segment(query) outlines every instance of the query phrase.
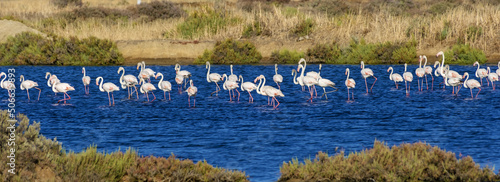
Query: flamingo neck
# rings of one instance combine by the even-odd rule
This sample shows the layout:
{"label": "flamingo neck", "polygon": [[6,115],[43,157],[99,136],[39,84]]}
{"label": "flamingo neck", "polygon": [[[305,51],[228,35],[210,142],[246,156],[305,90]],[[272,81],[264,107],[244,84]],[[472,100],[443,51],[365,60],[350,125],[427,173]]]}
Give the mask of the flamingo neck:
{"label": "flamingo neck", "polygon": [[243,85],[244,81],[243,82],[243,78],[240,74],[239,79],[239,81],[242,83],[241,86],[240,86],[242,91],[244,91]]}
{"label": "flamingo neck", "polygon": [[425,62],[424,61],[424,66],[422,67],[425,67],[427,63],[427,58],[428,57],[424,56]]}
{"label": "flamingo neck", "polygon": [[480,68],[480,66],[478,62],[476,62],[477,64],[477,68],[475,74],[476,77],[480,77],[478,75],[478,72]]}
{"label": "flamingo neck", "polygon": [[490,67],[487,67],[488,74],[490,74],[491,70],[490,72]]}
{"label": "flamingo neck", "polygon": [[99,89],[101,92],[104,92],[103,85],[102,87],[103,83],[103,78],[102,77],[98,77],[97,80],[101,79],[100,80]]}
{"label": "flamingo neck", "polygon": [[364,69],[365,67],[364,63],[365,62],[361,61],[361,69]]}
{"label": "flamingo neck", "polygon": [[403,72],[407,72],[407,64],[405,62],[405,71]]}
{"label": "flamingo neck", "polygon": [[469,74],[467,73],[466,73],[463,75],[467,77],[466,78],[463,84],[465,88],[468,88],[466,83],[467,83],[469,78]]}
{"label": "flamingo neck", "polygon": [[294,75],[294,76],[293,80],[294,84],[298,84],[296,77],[297,76],[297,72],[298,71],[294,70],[292,71],[292,75]]}
{"label": "flamingo neck", "polygon": [[206,80],[207,78],[207,82],[210,82],[209,76],[210,72],[210,65],[208,62],[207,67],[208,65],[207,76]]}
{"label": "flamingo neck", "polygon": [[23,75],[21,75],[20,80],[21,83],[25,81],[23,80],[25,80]]}
{"label": "flamingo neck", "polygon": [[267,78],[263,77],[260,79],[263,80],[262,84],[260,88],[260,89],[261,94],[263,92],[263,88],[265,85],[266,79]]}
{"label": "flamingo neck", "polygon": [[278,69],[276,64],[275,67],[275,75],[278,75],[278,71],[277,73]]}
{"label": "flamingo neck", "polygon": [[391,71],[390,76],[390,80],[394,80],[392,78],[393,73],[393,69],[391,67],[390,69]]}
{"label": "flamingo neck", "polygon": [[445,59],[444,54],[443,52],[442,57],[442,61],[440,69],[441,74],[445,74],[443,72],[443,67]]}
{"label": "flamingo neck", "polygon": [[422,59],[420,59],[419,62],[419,68],[422,68],[422,64],[421,66],[422,62]]}
{"label": "flamingo neck", "polygon": [[161,76],[161,78],[158,84],[158,88],[162,88],[161,85],[163,81],[164,77],[165,76],[161,73],[159,73],[159,76]]}
{"label": "flamingo neck", "polygon": [[125,70],[123,69],[119,70],[122,71],[122,74],[120,78],[120,82],[122,85],[125,84],[124,77]]}
{"label": "flamingo neck", "polygon": [[[4,80],[8,77],[7,76],[6,74],[1,74],[6,76],[1,80],[0,85],[3,87]],[[0,75],[0,77],[1,77],[1,76]]]}
{"label": "flamingo neck", "polygon": [[231,73],[232,76],[233,74],[233,65],[230,65]]}
{"label": "flamingo neck", "polygon": [[47,72],[46,74],[46,78],[45,76],[46,80],[48,75],[49,77],[49,79],[47,80],[47,84],[50,88],[51,87],[50,80],[51,76],[52,77],[51,73]]}
{"label": "flamingo neck", "polygon": [[350,70],[347,70],[347,76],[346,80],[349,80],[350,72]]}

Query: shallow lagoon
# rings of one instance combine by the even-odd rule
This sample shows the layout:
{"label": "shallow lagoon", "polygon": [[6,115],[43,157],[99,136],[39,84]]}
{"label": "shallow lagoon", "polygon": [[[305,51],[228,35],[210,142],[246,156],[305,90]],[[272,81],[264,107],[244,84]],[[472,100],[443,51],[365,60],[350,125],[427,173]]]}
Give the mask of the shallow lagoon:
{"label": "shallow lagoon", "polygon": [[[495,166],[495,173],[500,165],[500,130],[498,122],[500,118],[500,86],[494,91],[489,87],[484,87],[477,99],[470,99],[470,90],[462,88],[458,96],[452,95],[450,86],[444,90],[438,87],[441,77],[435,79],[433,91],[418,92],[415,75],[410,97],[405,96],[404,83],[396,90],[393,82],[389,80],[386,65],[366,65],[374,71],[378,79],[371,94],[366,94],[364,81],[361,77],[359,65],[323,65],[322,76],[336,82],[339,90],[328,95],[330,99],[315,98],[313,103],[306,102],[309,95],[292,82],[291,70],[297,65],[279,65],[279,73],[285,78],[282,87],[285,98],[278,98],[281,103],[277,110],[267,105],[267,98],[253,93],[255,103],[248,103],[248,94],[243,91],[239,102],[230,102],[227,91],[220,92],[218,96],[210,96],[216,85],[212,83],[207,83],[205,65],[181,67],[192,73],[195,86],[199,89],[195,108],[188,108],[187,93],[178,94],[174,79],[175,75],[174,66],[146,66],[163,73],[173,85],[172,101],[163,101],[163,91],[155,91],[158,100],[148,104],[143,96],[138,100],[128,100],[125,89],[115,93],[115,106],[108,106],[107,93],[99,92],[95,82],[96,76],[104,76],[104,82],[118,83],[117,66],[99,67],[86,67],[87,73],[92,78],[89,97],[83,94],[81,67],[60,67],[36,66],[2,67],[4,72],[9,68],[15,68],[17,76],[24,74],[26,78],[38,82],[42,91],[40,101],[27,101],[26,92],[18,89],[16,96],[16,111],[27,115],[32,120],[41,122],[41,133],[48,138],[57,138],[67,150],[80,151],[92,144],[96,144],[101,151],[110,152],[131,147],[137,149],[141,155],[169,156],[172,152],[181,158],[188,158],[196,161],[204,159],[215,166],[246,171],[252,181],[271,181],[279,178],[279,165],[296,157],[301,161],[305,158],[313,158],[318,151],[325,151],[334,154],[336,148],[350,152],[372,147],[374,139],[386,141],[390,145],[423,141],[461,155],[469,155],[482,166]],[[62,94],[54,95],[44,79],[45,72],[56,74],[62,82],[70,83],[76,90],[68,93],[72,98],[66,106],[55,104]],[[258,66],[236,65],[233,72],[244,77],[246,81],[252,81],[261,74],[267,77],[266,85],[276,86],[272,79],[274,65]],[[345,68],[350,68],[352,77],[358,82],[354,92],[355,102],[347,102],[347,91],[345,85]],[[475,66],[451,66],[460,73],[467,71],[474,78]],[[229,73],[229,66],[212,65],[212,72]],[[127,74],[137,75],[139,71],[135,67],[125,67]],[[7,109],[6,90],[2,90],[4,96],[2,109]],[[317,71],[319,65],[308,65],[307,71]],[[402,74],[404,67],[396,64],[395,72]],[[36,99],[37,91],[30,91],[31,98]],[[413,74],[417,66],[412,64],[409,68]],[[152,80],[156,87],[158,80]],[[369,83],[373,83],[373,78],[369,78]],[[319,87],[318,94],[323,92]]]}

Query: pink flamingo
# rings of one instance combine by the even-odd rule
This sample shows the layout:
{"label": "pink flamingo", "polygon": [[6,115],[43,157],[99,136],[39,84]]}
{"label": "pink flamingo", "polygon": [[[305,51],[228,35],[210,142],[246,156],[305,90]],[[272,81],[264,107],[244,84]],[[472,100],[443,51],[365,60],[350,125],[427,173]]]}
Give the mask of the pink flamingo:
{"label": "pink flamingo", "polygon": [[195,107],[196,97],[197,92],[198,90],[196,86],[194,86],[193,81],[194,80],[190,80],[190,87],[188,87],[186,91],[188,94],[188,98],[189,108],[190,106],[190,97],[193,96],[194,98],[194,103],[193,107]]}
{"label": "pink flamingo", "polygon": [[[425,74],[425,71],[421,64],[422,64],[422,58],[423,60],[422,56],[420,56],[419,63],[419,68],[417,68],[415,72],[418,78],[417,83],[418,81],[418,87],[419,91],[423,91],[423,78]],[[422,78],[422,86],[420,85],[420,81]]]}
{"label": "pink flamingo", "polygon": [[215,94],[216,92],[216,96],[218,96],[218,92],[221,90],[218,84],[218,82],[222,80],[222,78],[220,74],[216,73],[210,73],[210,64],[207,60],[206,64],[207,74],[206,78],[208,83],[213,82],[216,84],[216,90],[209,95],[212,96],[214,92]]}
{"label": "pink flamingo", "polygon": [[91,78],[88,76],[86,76],[86,72],[85,67],[82,67],[82,72],[83,74],[82,81],[84,85],[85,94],[87,94],[88,96],[89,92],[89,86],[88,86],[90,83]]}
{"label": "pink flamingo", "polygon": [[6,89],[8,92],[9,99],[12,98],[11,95],[11,90],[14,91],[16,89],[15,84],[11,81],[4,81],[7,77],[7,75],[3,72],[0,73],[0,79],[3,76],[5,76],[2,80],[0,84],[1,88]]}
{"label": "pink flamingo", "polygon": [[432,79],[431,88],[432,91],[433,89],[433,83],[434,79],[432,75],[432,72],[433,70],[431,66],[426,66],[427,62],[427,58],[424,54],[423,58],[425,59],[424,67],[423,65],[425,71],[425,75],[426,83],[427,91],[428,89],[428,82],[427,75],[430,75]]}
{"label": "pink flamingo", "polygon": [[29,80],[24,80],[24,76],[22,74],[20,77],[21,84],[20,85],[21,90],[22,90],[26,89],[28,98],[28,100],[30,100],[29,91],[29,89],[34,88],[39,90],[38,100],[37,98],[38,101],[42,90],[37,87],[38,86],[37,82],[36,82]]}
{"label": "pink flamingo", "polygon": [[[136,94],[137,99],[139,99],[138,95],[138,91],[136,85],[139,84],[139,83],[136,77],[132,75],[124,75],[125,73],[125,71],[123,67],[119,67],[118,72],[117,70],[118,75],[121,71],[122,73],[122,74],[119,80],[122,88],[123,89],[127,88],[128,94],[128,99],[130,99],[132,94],[135,92]],[[131,87],[135,87],[135,91],[132,91],[131,93]]]}
{"label": "pink flamingo", "polygon": [[256,89],[257,89],[257,87],[254,83],[250,82],[244,82],[243,79],[242,75],[239,75],[239,79],[241,79],[238,81],[242,82],[241,86],[241,90],[243,91],[247,91],[249,95],[249,103],[252,102],[253,102],[253,98],[251,94],[252,91]]}
{"label": "pink flamingo", "polygon": [[398,89],[398,85],[397,82],[402,82],[403,80],[403,79],[401,75],[397,73],[393,73],[393,68],[391,67],[389,67],[387,71],[387,72],[391,71],[390,76],[390,78],[389,76],[390,80],[394,81],[395,85],[396,85],[396,89]]}
{"label": "pink flamingo", "polygon": [[[67,92],[70,91],[74,91],[75,89],[70,84],[66,83],[59,83],[52,84],[52,88],[53,92],[58,93],[58,92],[63,93],[64,93],[64,99],[58,101],[57,103],[61,102],[59,101],[64,101],[64,104],[66,104],[66,101],[71,99],[71,98]],[[54,76],[53,74],[50,79],[49,77],[49,81],[56,78],[55,74]],[[68,96],[68,98],[65,97]]]}
{"label": "pink flamingo", "polygon": [[300,64],[297,70],[300,71],[302,69],[301,73],[301,77],[304,84],[305,85],[308,87],[310,95],[311,97],[305,102],[310,101],[312,104],[314,89],[313,91],[313,86],[318,84],[318,80],[315,78],[311,76],[304,76],[304,74],[305,68],[301,65]]}
{"label": "pink flamingo", "polygon": [[222,79],[224,80],[225,77],[225,82],[223,84],[223,88],[224,90],[228,90],[229,93],[230,101],[232,101],[231,92],[232,90],[236,90],[238,93],[238,102],[239,100],[240,94],[238,90],[237,89],[239,86],[237,82],[230,80],[228,78],[226,74],[223,74]]}
{"label": "pink flamingo", "polygon": [[[255,83],[258,79],[260,81],[257,88],[258,88],[257,91],[259,94],[265,95],[269,97],[272,97],[273,102],[273,109],[276,109],[280,104],[280,102],[275,98],[278,97],[284,97],[284,95],[281,90],[275,88],[271,86],[265,86],[266,79],[265,78],[263,75],[261,75],[254,80]],[[277,103],[277,105],[275,105],[274,101],[278,102]]]}
{"label": "pink flamingo", "polygon": [[283,79],[282,75],[278,74],[278,64],[275,64],[275,75],[273,76],[273,80],[277,85],[279,90],[280,88],[281,90],[280,85],[283,81]]}
{"label": "pink flamingo", "polygon": [[472,89],[476,88],[480,89],[479,90],[476,95],[476,99],[478,95],[481,90],[481,85],[477,80],[473,79],[470,79],[469,81],[469,75],[466,71],[463,76],[463,78],[467,77],[464,82],[464,84],[463,82],[464,88],[470,88],[471,93],[471,97],[474,98],[472,93]]}
{"label": "pink flamingo", "polygon": [[178,64],[175,65],[176,74],[182,76],[184,79],[185,84],[184,88],[185,88],[187,83],[186,79],[190,79],[191,75],[191,73],[190,72],[185,70],[181,70],[181,66]]}
{"label": "pink flamingo", "polygon": [[[117,87],[114,83],[108,82],[103,84],[103,77],[97,77],[96,80],[96,85],[98,85],[101,92],[107,92],[108,96],[109,103],[110,107],[111,105],[115,105],[114,100],[113,92],[115,91],[119,91],[120,90],[118,86]],[[111,96],[113,99],[113,104],[111,104],[110,94],[111,92]],[[100,79],[100,83],[99,81]]]}
{"label": "pink flamingo", "polygon": [[[349,68],[346,68],[345,76],[346,74],[347,76],[347,77],[345,81],[345,84],[348,90],[348,101],[350,101],[349,90],[349,89],[353,88],[351,89],[355,88],[356,83],[354,79],[350,78],[349,79],[350,72]],[[354,102],[354,96],[352,91],[351,95],[352,93],[352,99]]]}
{"label": "pink flamingo", "polygon": [[487,66],[488,74],[488,80],[491,81],[493,89],[494,91],[495,89],[494,81],[499,81],[499,75],[496,73],[492,73],[489,66],[488,68]]}
{"label": "pink flamingo", "polygon": [[169,94],[169,100],[171,100],[170,94],[171,88],[171,83],[169,81],[165,80],[165,81],[163,80],[164,78],[163,74],[158,72],[155,77],[156,80],[158,76],[161,76],[161,78],[158,84],[158,88],[163,91],[164,91],[164,100],[166,100],[166,93],[168,90]]}
{"label": "pink flamingo", "polygon": [[[455,94],[455,87],[457,87],[457,91],[456,94],[457,96],[460,89],[461,79],[459,78],[451,78],[445,77],[445,85],[448,86],[452,86],[452,94]],[[445,65],[445,75],[448,75],[449,69],[449,65]]]}
{"label": "pink flamingo", "polygon": [[[413,76],[411,72],[407,72],[407,65],[405,62],[405,70],[403,74],[403,77],[405,81],[406,95],[409,96],[411,88],[410,89],[411,85],[412,79],[413,81]],[[407,83],[408,82],[409,82],[411,83]]]}
{"label": "pink flamingo", "polygon": [[[478,61],[477,61],[472,65],[475,66],[477,65],[477,69],[475,73],[475,76],[479,78],[480,78],[481,84],[482,87],[482,80],[484,77],[488,77],[488,71],[486,69],[482,68],[480,70],[480,63],[479,65]],[[488,81],[488,85],[489,87],[489,83]]]}
{"label": "pink flamingo", "polygon": [[156,96],[155,96],[153,91],[156,90],[156,89],[153,84],[149,83],[144,83],[146,82],[142,79],[140,79],[140,83],[142,83],[142,84],[140,88],[140,92],[145,94],[147,97],[149,103],[149,92],[151,92],[154,97],[155,98],[150,101],[153,102],[156,98]]}
{"label": "pink flamingo", "polygon": [[362,75],[365,80],[365,84],[367,93],[368,95],[367,81],[366,79],[371,76],[375,78],[375,80],[372,85],[370,89],[370,92],[372,92],[372,89],[374,85],[377,80],[377,79],[374,75],[373,71],[371,69],[367,68],[366,69],[363,61],[361,61],[361,70],[362,68],[361,73]]}

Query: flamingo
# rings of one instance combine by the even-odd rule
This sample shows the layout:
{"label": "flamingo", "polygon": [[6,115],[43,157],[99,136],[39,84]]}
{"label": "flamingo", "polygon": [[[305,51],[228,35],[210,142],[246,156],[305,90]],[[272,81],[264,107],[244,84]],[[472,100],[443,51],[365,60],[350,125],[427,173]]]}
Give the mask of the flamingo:
{"label": "flamingo", "polygon": [[[475,73],[475,76],[479,78],[480,78],[481,84],[482,87],[482,80],[484,77],[488,77],[488,71],[486,69],[482,68],[480,70],[480,65],[478,61],[477,61],[472,65],[475,66],[477,65],[477,69]],[[488,81],[488,85],[489,87],[489,83]]]}
{"label": "flamingo", "polygon": [[[321,97],[325,96],[328,101],[327,93],[335,92],[339,89],[335,87],[335,83],[329,80],[330,79],[320,78],[318,81],[318,85],[323,88],[324,92],[322,96]],[[326,87],[331,87],[335,89],[334,91],[326,92]]]}
{"label": "flamingo", "polygon": [[[56,75],[52,75],[50,72],[46,72],[45,80],[46,79],[48,79],[47,81],[47,85],[50,87],[52,87],[52,84],[59,83],[60,81],[57,77]],[[52,78],[50,79],[48,78]]]}
{"label": "flamingo", "polygon": [[0,83],[1,88],[6,89],[8,92],[9,99],[12,98],[11,95],[11,91],[15,91],[16,88],[13,82],[11,81],[4,81],[7,77],[7,75],[3,72],[0,73],[0,79],[1,77],[1,76],[5,76]]}
{"label": "flamingo", "polygon": [[[230,68],[231,73],[227,78],[226,76],[227,80],[235,82],[238,82],[238,78],[237,76],[233,74],[233,66],[231,63]],[[231,90],[231,91],[233,95],[233,97],[235,97],[234,90]]]}
{"label": "flamingo", "polygon": [[298,84],[302,87],[302,91],[304,91],[304,84],[302,80],[302,78],[300,75],[298,79],[296,76],[297,76],[297,73],[298,71],[294,69],[292,71],[292,76],[294,76],[293,80],[294,84],[298,85],[296,84]]}
{"label": "flamingo", "polygon": [[239,75],[239,81],[242,82],[241,86],[241,90],[243,91],[247,91],[249,95],[249,103],[252,102],[253,102],[253,98],[251,94],[252,91],[256,89],[257,89],[257,87],[254,83],[250,82],[244,82],[243,79],[242,75]]}
{"label": "flamingo", "polygon": [[238,93],[238,102],[239,100],[240,94],[238,90],[237,89],[239,86],[237,82],[230,80],[229,80],[227,75],[225,74],[223,74],[222,79],[226,78],[225,82],[223,84],[223,88],[224,90],[228,90],[230,99],[230,101],[232,101],[231,92],[232,90],[236,90]]}
{"label": "flamingo", "polygon": [[278,88],[278,89],[282,89],[280,87],[280,83],[284,82],[283,81],[283,79],[282,75],[278,74],[278,64],[275,64],[275,75],[273,77],[273,81],[277,84]]}
{"label": "flamingo", "polygon": [[29,91],[29,89],[34,88],[39,90],[39,94],[38,97],[38,101],[41,93],[41,89],[38,88],[37,86],[38,86],[37,82],[36,82],[29,80],[24,80],[24,76],[22,74],[20,77],[20,82],[21,82],[20,86],[21,90],[22,90],[26,89],[28,98],[28,100],[30,100]]}
{"label": "flamingo", "polygon": [[488,80],[491,81],[493,89],[494,91],[495,89],[494,81],[499,81],[499,75],[496,73],[492,73],[489,66],[488,68],[487,66],[488,74],[489,72],[488,76]]}
{"label": "flamingo", "polygon": [[[61,102],[59,101],[64,101],[64,104],[66,104],[66,101],[71,99],[71,98],[67,92],[70,91],[74,91],[75,89],[70,84],[66,83],[62,83],[58,82],[59,83],[52,84],[52,88],[53,92],[58,93],[64,93],[64,99],[58,101],[57,103]],[[58,78],[55,75],[52,75],[50,79],[49,77],[49,82],[50,80]],[[65,97],[68,96],[68,98]]]}
{"label": "flamingo", "polygon": [[426,66],[427,62],[427,58],[424,54],[423,57],[425,60],[424,67],[423,65],[425,72],[425,76],[424,74],[426,81],[426,86],[428,91],[428,82],[427,75],[430,75],[432,78],[431,90],[433,90],[433,83],[434,79],[432,75],[432,72],[433,70],[431,66]]}
{"label": "flamingo", "polygon": [[146,68],[146,66],[145,61],[142,61],[142,64],[144,68],[144,71],[148,73],[149,77],[154,77],[156,72],[155,72],[151,69],[150,68]]}
{"label": "flamingo", "polygon": [[221,90],[218,84],[218,82],[222,80],[222,78],[220,74],[216,73],[210,73],[210,69],[211,67],[209,62],[207,60],[206,64],[207,74],[206,78],[208,83],[213,82],[216,84],[216,90],[210,94],[212,96],[213,93],[216,93],[216,96],[218,96],[218,92]]}
{"label": "flamingo", "polygon": [[464,88],[470,88],[471,93],[471,97],[474,98],[472,93],[472,89],[476,88],[480,89],[479,90],[476,95],[476,99],[478,95],[481,90],[481,85],[477,80],[473,79],[470,79],[469,81],[469,75],[466,71],[463,76],[463,78],[467,77],[464,82],[464,84],[463,82]]}
{"label": "flamingo", "polygon": [[179,93],[182,93],[182,84],[184,81],[184,77],[182,75],[176,74],[175,81],[178,85],[178,89]]}
{"label": "flamingo", "polygon": [[[319,73],[314,71],[309,71],[311,72],[307,72],[306,75],[306,76],[310,76],[316,79],[319,79],[320,77]],[[303,58],[302,57],[299,61],[299,64],[304,63],[303,67],[305,70],[306,66],[306,60]],[[319,69],[320,71],[321,69],[321,63]]]}
{"label": "flamingo", "polygon": [[170,82],[166,80],[164,82],[164,77],[162,73],[157,73],[155,77],[156,80],[158,76],[161,76],[161,78],[158,84],[158,87],[159,89],[164,91],[164,100],[166,100],[166,97],[165,92],[169,91],[169,100],[171,100],[170,94],[171,88],[171,84]]}
{"label": "flamingo", "polygon": [[190,97],[193,96],[194,98],[194,103],[193,107],[195,107],[196,97],[197,92],[198,90],[196,86],[194,86],[193,81],[194,80],[190,80],[190,87],[188,87],[186,91],[188,94],[188,98],[189,108],[190,106]]}
{"label": "flamingo", "polygon": [[[411,88],[409,87],[411,87],[411,83],[413,79],[413,76],[411,72],[407,72],[407,65],[405,62],[405,70],[403,74],[403,77],[405,81],[406,95],[409,96]],[[408,85],[407,82],[410,82]]]}
{"label": "flamingo", "polygon": [[304,76],[304,74],[305,68],[301,65],[300,64],[297,70],[300,71],[302,69],[301,73],[301,77],[304,84],[305,85],[308,87],[310,95],[311,97],[305,102],[310,101],[312,104],[313,94],[314,90],[311,87],[318,84],[318,80],[315,78],[311,76]]}
{"label": "flamingo", "polygon": [[[103,77],[97,77],[96,80],[96,85],[98,85],[101,92],[107,92],[108,94],[109,106],[114,105],[115,105],[114,100],[113,92],[115,91],[119,91],[121,89],[113,83],[109,82],[107,82],[103,84]],[[110,93],[113,100],[113,104],[111,104]],[[99,81],[100,79],[100,83]]]}
{"label": "flamingo", "polygon": [[140,91],[141,93],[145,93],[147,97],[149,103],[149,92],[151,92],[154,97],[155,98],[150,101],[153,102],[156,98],[156,96],[155,96],[153,91],[156,90],[156,89],[153,84],[149,83],[144,83],[146,82],[142,79],[140,79],[140,83],[142,83],[141,88],[140,86]]}
{"label": "flamingo", "polygon": [[388,73],[390,69],[390,72],[391,70],[390,77],[389,76],[390,80],[394,81],[395,85],[396,85],[396,89],[398,89],[398,85],[397,82],[402,82],[403,80],[403,79],[401,75],[397,73],[393,73],[393,68],[391,67],[389,67],[387,71]]}
{"label": "flamingo", "polygon": [[148,80],[148,82],[150,82],[150,78],[151,76],[149,72],[145,70],[145,64],[142,64],[142,62],[138,62],[140,63],[137,63],[137,71],[140,67],[141,68],[140,72],[138,76],[139,79]]}
{"label": "flamingo", "polygon": [[[284,97],[284,95],[281,90],[275,88],[271,86],[265,86],[266,79],[265,79],[264,75],[260,75],[260,76],[256,78],[257,79],[253,81],[256,82],[258,78],[259,82],[260,81],[257,88],[262,95],[266,95],[267,96],[272,97],[273,102],[273,109],[276,109],[280,104],[280,103],[276,98],[277,96],[282,97]],[[277,105],[275,105],[274,101],[278,102],[277,103]]]}
{"label": "flamingo", "polygon": [[377,80],[377,79],[374,75],[373,71],[371,69],[367,68],[366,69],[363,61],[361,61],[361,70],[362,68],[361,73],[362,75],[365,80],[365,84],[367,93],[368,95],[367,81],[366,79],[371,76],[375,78],[375,80],[372,85],[370,89],[370,92],[372,92],[372,89],[374,85]]}
{"label": "flamingo", "polygon": [[[132,94],[135,92],[136,94],[137,99],[139,99],[136,85],[139,84],[139,83],[136,77],[130,74],[126,75],[124,75],[125,73],[125,71],[123,67],[119,67],[118,72],[117,70],[118,75],[122,70],[122,74],[120,78],[120,82],[122,89],[123,89],[127,88],[128,94],[128,99],[130,99]],[[131,92],[130,89],[132,87],[136,88],[135,89],[135,91]]]}
{"label": "flamingo", "polygon": [[[418,87],[419,91],[423,91],[423,78],[425,74],[425,71],[423,67],[422,69],[422,61],[423,57],[421,56],[420,55],[419,64],[419,69],[418,67],[415,71],[415,73],[418,78],[417,83],[418,81]],[[422,88],[420,85],[420,81],[422,78]]]}
{"label": "flamingo", "polygon": [[82,72],[83,74],[82,81],[84,85],[85,94],[89,95],[87,94],[89,94],[89,89],[90,89],[88,85],[90,84],[90,82],[91,78],[88,76],[86,76],[86,72],[85,67],[82,67]]}
{"label": "flamingo", "polygon": [[185,70],[181,70],[181,66],[178,64],[176,64],[175,67],[176,73],[177,75],[181,75],[184,79],[185,85],[184,88],[186,87],[187,81],[185,81],[187,79],[191,77],[191,73],[190,72]]}
{"label": "flamingo", "polygon": [[[463,77],[455,71],[451,70],[448,71],[447,75],[444,75],[445,74],[443,68],[444,70],[444,65],[445,65],[444,63],[445,59],[443,51],[441,51],[437,53],[436,57],[439,57],[439,55],[442,55],[442,61],[440,67],[439,74],[440,72],[441,76],[443,76],[443,83],[445,78],[445,77],[450,78],[455,78],[459,79]],[[443,90],[445,87],[445,83],[443,86]]]}
{"label": "flamingo", "polygon": [[[457,90],[456,96],[457,94],[458,96],[459,89],[460,91],[459,85],[460,87],[461,81],[461,79],[459,78],[451,78],[445,77],[445,85],[448,86],[452,86],[452,94],[456,94],[454,92],[455,91],[455,87],[458,87]],[[445,75],[448,75],[449,69],[449,65],[446,65],[445,68]]]}
{"label": "flamingo", "polygon": [[[436,61],[434,65],[435,70],[434,71],[434,75],[437,77],[441,76],[440,72],[439,71],[441,70],[441,66],[439,61]],[[436,67],[437,64],[437,69]],[[444,82],[444,77],[443,80]]]}
{"label": "flamingo", "polygon": [[[346,74],[347,76],[347,77],[345,81],[345,84],[348,90],[348,101],[350,101],[349,90],[350,88],[354,89],[356,84],[355,80],[351,78],[349,78],[350,72],[349,68],[346,68],[345,76]],[[354,96],[352,91],[351,96],[352,94],[352,99],[354,102]]]}

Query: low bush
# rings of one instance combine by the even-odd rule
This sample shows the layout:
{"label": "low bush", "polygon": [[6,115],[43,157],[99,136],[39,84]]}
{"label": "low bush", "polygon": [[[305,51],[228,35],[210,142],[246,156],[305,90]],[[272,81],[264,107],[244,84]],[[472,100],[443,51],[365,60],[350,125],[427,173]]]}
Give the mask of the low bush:
{"label": "low bush", "polygon": [[[284,50],[277,51],[273,51],[271,54],[270,60],[274,63],[281,64],[296,64],[300,59],[305,57],[305,55],[303,52],[291,51],[290,51],[286,49],[282,49]],[[317,62],[311,61],[311,63],[315,63]]]}
{"label": "low bush", "polygon": [[183,38],[192,39],[203,34],[207,32],[212,35],[222,30],[231,25],[237,24],[240,20],[239,18],[233,17],[227,12],[219,10],[215,10],[209,7],[206,7],[201,10],[197,10],[193,12],[189,15],[184,22],[180,23],[177,27],[177,31],[181,34]]}
{"label": "low bush", "polygon": [[148,16],[150,20],[175,18],[183,16],[186,13],[179,6],[173,3],[166,1],[152,1],[154,2],[146,3],[141,3],[141,4],[137,6],[137,11],[139,14]]}
{"label": "low bush", "polygon": [[379,141],[375,141],[373,148],[354,153],[350,153],[347,157],[343,150],[333,156],[329,156],[325,153],[319,152],[314,160],[307,159],[302,163],[295,159],[288,163],[284,162],[280,169],[281,176],[278,181],[386,181],[496,181],[500,180],[500,176],[496,175],[490,168],[486,167],[481,169],[479,165],[475,164],[470,156],[464,157],[457,159],[455,154],[451,152],[447,152],[437,147],[433,147],[425,143],[403,144],[390,148],[385,144]]}
{"label": "low bush", "polygon": [[313,32],[313,28],[315,24],[314,20],[313,20],[309,18],[303,20],[293,29],[292,29],[290,33],[295,36],[299,36],[300,37],[308,35]]}
{"label": "low bush", "polygon": [[342,56],[342,51],[339,46],[336,42],[332,42],[331,44],[317,44],[312,48],[307,49],[306,54],[309,59],[310,60],[317,63],[326,63],[331,64],[338,63],[338,59]]}
{"label": "low bush", "polygon": [[124,60],[115,43],[109,40],[104,40],[93,37],[82,39],[72,37],[68,39],[49,34],[49,37],[44,37],[41,35],[29,32],[25,32],[19,34],[14,37],[10,37],[6,43],[0,44],[0,65],[119,65],[123,64]]}
{"label": "low bush", "polygon": [[[0,165],[0,181],[119,181],[249,181],[244,172],[216,168],[204,161],[200,161],[195,164],[190,160],[179,160],[172,154],[169,158],[157,157],[141,157],[133,150],[129,148],[125,153],[119,151],[111,153],[98,152],[96,146],[91,146],[84,151],[79,153],[69,152],[65,151],[57,140],[50,140],[39,134],[40,128],[40,123],[34,122],[31,125],[29,120],[25,115],[19,114],[17,118],[15,130],[15,145],[9,146],[7,142],[0,144],[0,155],[7,156],[11,155],[11,147],[15,148],[15,174],[8,173],[9,168],[10,158],[0,156],[0,162],[5,165]],[[11,124],[8,111],[0,110],[0,127],[5,129],[0,132],[0,139],[3,141],[8,141],[11,134],[10,128]]]}
{"label": "low bush", "polygon": [[83,4],[82,1],[83,0],[51,0],[51,3],[60,8],[63,8],[69,5],[73,5],[80,6]]}
{"label": "low bush", "polygon": [[445,52],[445,58],[446,63],[451,64],[460,64],[464,65],[468,64],[472,65],[473,63],[477,61],[481,64],[485,63],[487,61],[485,53],[482,50],[473,48],[466,44],[455,44],[450,50],[446,51]]}
{"label": "low bush", "polygon": [[209,51],[210,50],[205,50],[203,54],[196,59],[194,63],[197,64],[205,64],[206,60],[213,64],[254,64],[259,62],[262,58],[261,52],[258,52],[254,44],[248,41],[236,41],[232,39],[228,39],[222,42],[218,41],[213,50]]}

